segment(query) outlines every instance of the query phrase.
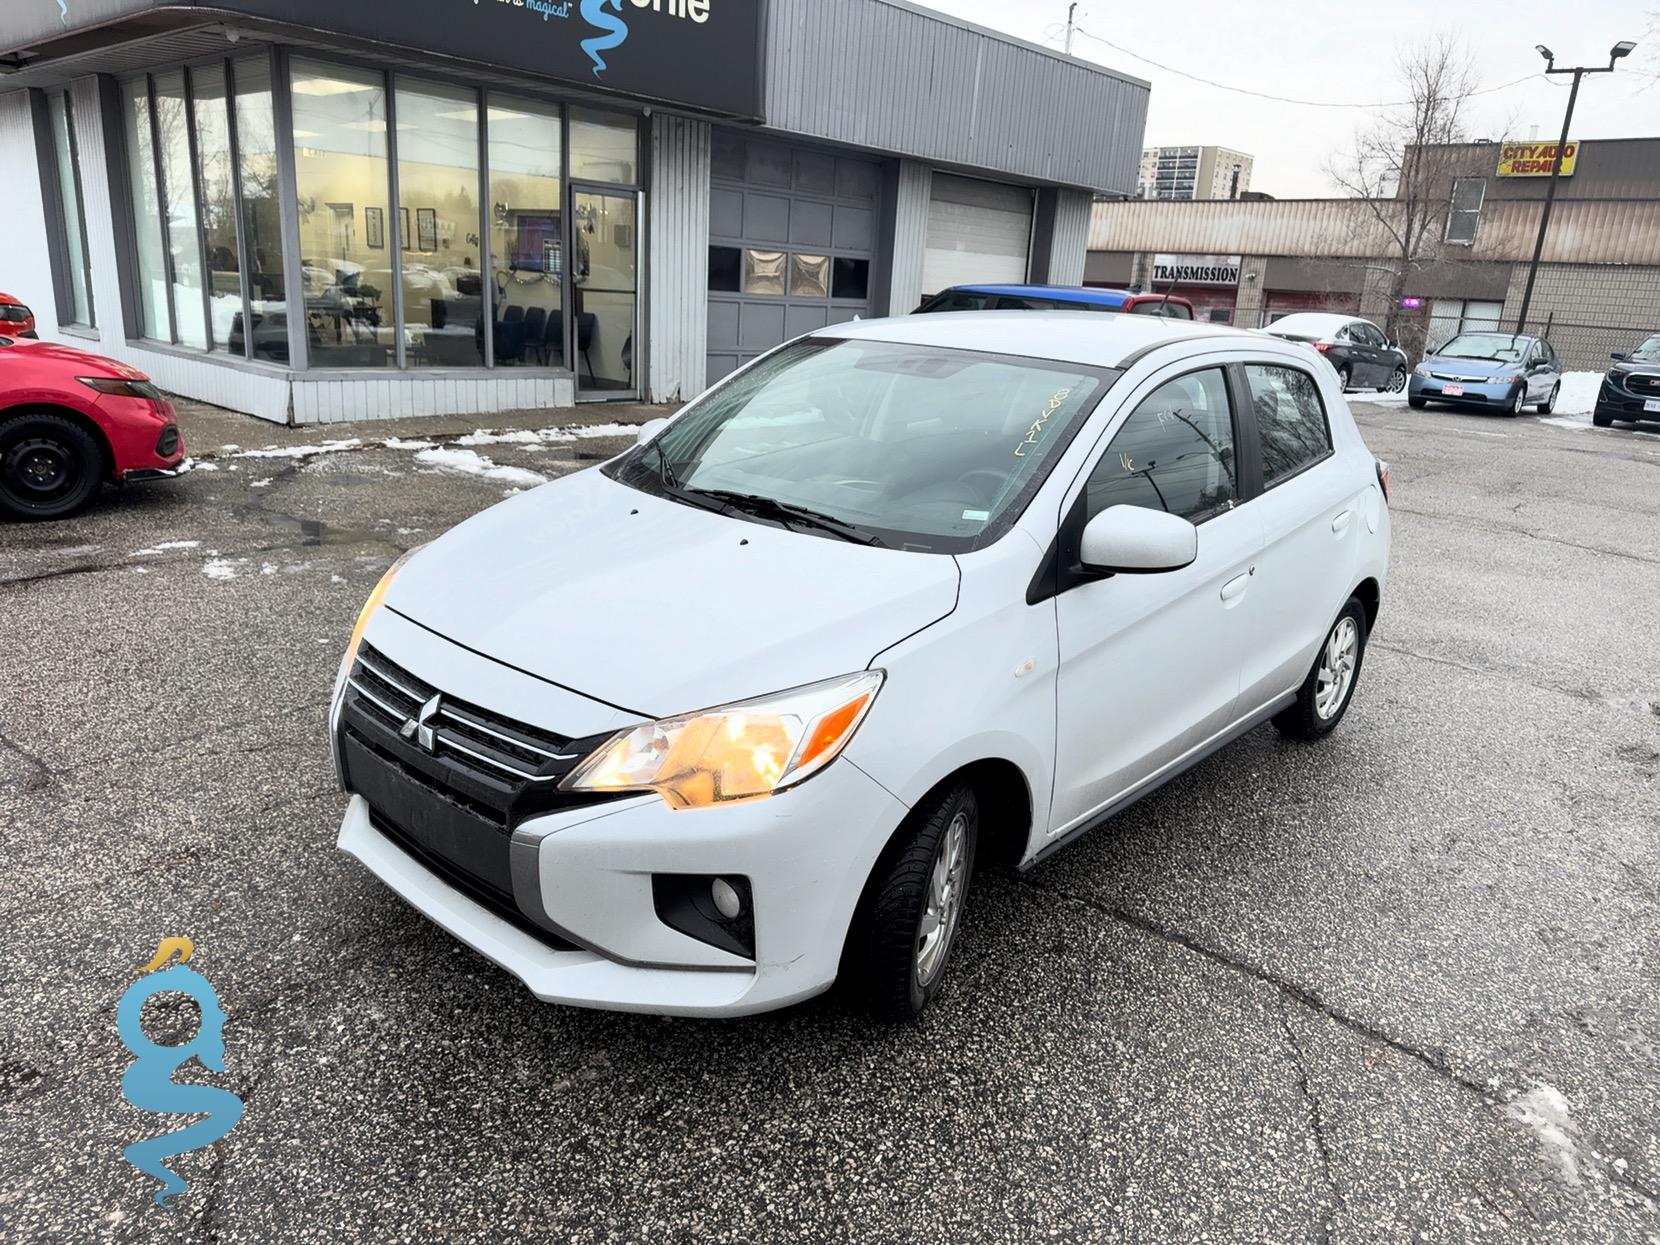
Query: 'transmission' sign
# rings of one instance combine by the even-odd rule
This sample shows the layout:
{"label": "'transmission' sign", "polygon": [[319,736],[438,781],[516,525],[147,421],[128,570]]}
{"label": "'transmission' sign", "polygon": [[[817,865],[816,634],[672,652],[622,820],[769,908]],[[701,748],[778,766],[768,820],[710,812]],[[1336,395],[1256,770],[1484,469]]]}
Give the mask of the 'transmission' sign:
{"label": "'transmission' sign", "polygon": [[1156,288],[1171,284],[1238,285],[1242,256],[1155,254],[1153,262],[1153,278]]}

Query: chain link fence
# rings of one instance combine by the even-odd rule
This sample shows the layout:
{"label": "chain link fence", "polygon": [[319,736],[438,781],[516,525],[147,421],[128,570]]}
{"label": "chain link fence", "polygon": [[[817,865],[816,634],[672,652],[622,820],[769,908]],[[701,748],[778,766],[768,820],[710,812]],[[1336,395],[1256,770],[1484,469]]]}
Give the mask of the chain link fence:
{"label": "chain link fence", "polygon": [[1542,337],[1551,344],[1560,359],[1564,371],[1605,371],[1610,365],[1612,352],[1632,352],[1648,337],[1660,332],[1660,324],[1640,325],[1598,325],[1568,322],[1549,317],[1543,320],[1530,320],[1526,330],[1528,334]]}

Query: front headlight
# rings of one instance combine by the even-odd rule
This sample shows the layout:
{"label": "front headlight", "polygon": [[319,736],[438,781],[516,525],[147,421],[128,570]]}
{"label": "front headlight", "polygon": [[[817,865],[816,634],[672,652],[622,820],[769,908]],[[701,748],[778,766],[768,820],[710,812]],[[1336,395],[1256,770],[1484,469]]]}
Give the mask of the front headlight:
{"label": "front headlight", "polygon": [[1431,369],[1427,363],[1421,363],[1414,368],[1415,373],[1420,376],[1425,377],[1431,375]]}
{"label": "front headlight", "polygon": [[411,557],[425,545],[421,545],[407,550],[395,560],[383,575],[369,595],[356,620],[336,681],[334,697],[337,700],[354,663],[369,621],[381,604],[386,594],[399,573]]}
{"label": "front headlight", "polygon": [[1521,374],[1513,374],[1495,378],[1497,383],[1509,385],[1521,382],[1526,378]]}
{"label": "front headlight", "polygon": [[656,791],[671,808],[682,809],[768,796],[797,783],[829,764],[847,744],[866,715],[886,676],[882,670],[870,670],[751,700],[639,725],[618,733],[582,761],[560,785],[563,790],[601,792]]}

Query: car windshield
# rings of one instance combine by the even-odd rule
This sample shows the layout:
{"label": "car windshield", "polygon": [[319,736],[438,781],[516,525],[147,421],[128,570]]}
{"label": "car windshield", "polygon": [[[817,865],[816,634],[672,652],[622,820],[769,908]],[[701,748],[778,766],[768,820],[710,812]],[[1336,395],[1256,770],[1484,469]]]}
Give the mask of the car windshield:
{"label": "car windshield", "polygon": [[1630,356],[1631,360],[1641,362],[1660,362],[1660,333],[1646,339]]}
{"label": "car windshield", "polygon": [[1528,339],[1509,334],[1495,333],[1467,333],[1456,336],[1433,353],[1438,357],[1503,362],[1516,362],[1521,360],[1530,343]]}
{"label": "car windshield", "polygon": [[703,396],[657,437],[605,468],[619,482],[679,501],[829,537],[938,553],[964,552],[989,544],[1008,529],[1118,372],[1072,364],[935,347],[862,340],[813,338],[786,345]]}

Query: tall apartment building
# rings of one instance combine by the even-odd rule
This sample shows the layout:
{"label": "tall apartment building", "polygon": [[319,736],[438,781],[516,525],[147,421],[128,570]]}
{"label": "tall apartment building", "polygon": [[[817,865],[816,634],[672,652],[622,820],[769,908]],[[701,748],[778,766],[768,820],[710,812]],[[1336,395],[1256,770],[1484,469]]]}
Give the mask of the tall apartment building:
{"label": "tall apartment building", "polygon": [[1247,154],[1216,146],[1188,147],[1165,146],[1144,149],[1141,158],[1137,198],[1164,200],[1219,200],[1240,199],[1249,189],[1254,158]]}

